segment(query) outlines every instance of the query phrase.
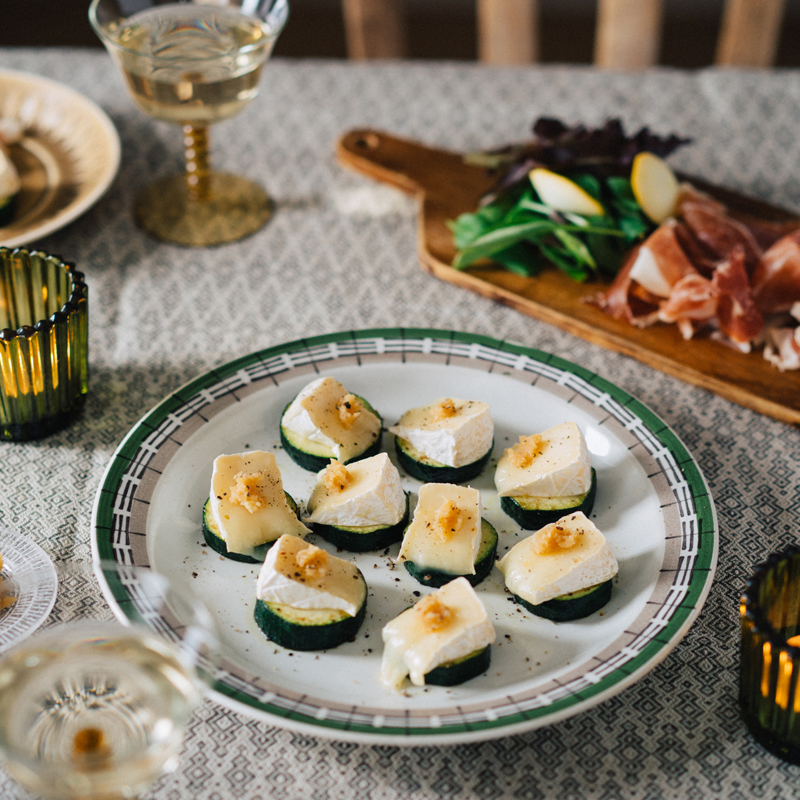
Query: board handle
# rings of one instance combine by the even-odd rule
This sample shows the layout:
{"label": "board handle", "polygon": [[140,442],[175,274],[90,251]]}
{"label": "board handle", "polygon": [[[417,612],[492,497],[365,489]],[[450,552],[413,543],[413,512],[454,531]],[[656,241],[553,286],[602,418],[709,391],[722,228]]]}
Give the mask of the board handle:
{"label": "board handle", "polygon": [[417,195],[453,191],[453,174],[460,174],[463,180],[465,171],[472,178],[469,182],[483,184],[487,181],[484,170],[466,165],[461,154],[435,148],[373,129],[355,129],[344,134],[338,141],[336,151],[339,162],[345,166],[374,179],[395,187],[410,195]]}

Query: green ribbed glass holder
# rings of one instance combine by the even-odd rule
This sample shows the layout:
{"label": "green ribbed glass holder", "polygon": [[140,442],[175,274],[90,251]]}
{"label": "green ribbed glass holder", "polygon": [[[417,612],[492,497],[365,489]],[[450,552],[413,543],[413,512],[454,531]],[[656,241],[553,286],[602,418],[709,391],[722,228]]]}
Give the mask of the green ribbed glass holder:
{"label": "green ribbed glass holder", "polygon": [[76,271],[74,265],[42,252],[0,247],[0,441],[22,441],[46,436],[70,423],[83,407],[88,389],[88,296],[83,274]]}
{"label": "green ribbed glass holder", "polygon": [[793,764],[800,764],[800,546],[791,546],[757,567],[741,598],[740,605],[741,636],[739,701],[742,717],[755,739],[773,754]]}

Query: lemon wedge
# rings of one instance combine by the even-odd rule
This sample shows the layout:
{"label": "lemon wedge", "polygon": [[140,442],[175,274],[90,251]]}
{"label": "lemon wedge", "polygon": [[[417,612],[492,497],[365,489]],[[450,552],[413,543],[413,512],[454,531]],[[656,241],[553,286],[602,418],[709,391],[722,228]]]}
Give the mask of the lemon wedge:
{"label": "lemon wedge", "polygon": [[679,183],[673,171],[665,161],[651,152],[645,151],[637,154],[632,164],[631,185],[635,198],[646,215],[656,224],[660,224],[675,213],[679,192]]}
{"label": "lemon wedge", "polygon": [[558,211],[578,214],[582,216],[597,216],[605,214],[603,206],[576,183],[561,175],[544,168],[535,168],[528,173],[531,182],[539,197],[544,204]]}

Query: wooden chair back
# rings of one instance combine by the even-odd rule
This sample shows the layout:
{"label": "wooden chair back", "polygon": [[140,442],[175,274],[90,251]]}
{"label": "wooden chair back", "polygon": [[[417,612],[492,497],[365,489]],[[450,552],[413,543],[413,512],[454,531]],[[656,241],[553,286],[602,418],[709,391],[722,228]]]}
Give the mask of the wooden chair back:
{"label": "wooden chair back", "polygon": [[[595,35],[594,64],[600,68],[624,70],[644,69],[657,63],[661,39],[663,0],[598,0],[597,27]],[[725,0],[715,60],[716,65],[763,67],[773,66],[784,9],[785,0]],[[538,0],[476,0],[478,39],[478,59],[487,64],[521,64],[537,62],[539,56],[539,17]],[[408,52],[403,0],[342,0],[349,57],[358,59],[373,58],[403,58]]]}

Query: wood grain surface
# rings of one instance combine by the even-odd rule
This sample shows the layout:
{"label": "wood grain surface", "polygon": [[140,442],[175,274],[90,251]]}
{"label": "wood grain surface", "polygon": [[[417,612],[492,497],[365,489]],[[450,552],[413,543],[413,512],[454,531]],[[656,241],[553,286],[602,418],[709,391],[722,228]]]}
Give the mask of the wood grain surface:
{"label": "wood grain surface", "polygon": [[[418,253],[422,267],[438,278],[476,292],[602,346],[627,354],[650,366],[715,393],[741,405],[790,424],[800,425],[800,372],[780,372],[763,358],[759,349],[747,355],[710,339],[700,337],[684,342],[675,325],[658,325],[643,330],[614,319],[583,300],[606,288],[607,283],[577,283],[555,268],[532,278],[518,276],[498,267],[488,266],[459,271],[449,266],[456,252],[447,222],[463,212],[474,210],[480,197],[493,182],[483,169],[465,164],[462,155],[373,130],[353,130],[342,136],[337,145],[337,157],[343,165],[414,196],[419,200]],[[791,223],[797,218],[792,213],[693,179],[694,184],[713,193],[733,210],[773,221]]]}

